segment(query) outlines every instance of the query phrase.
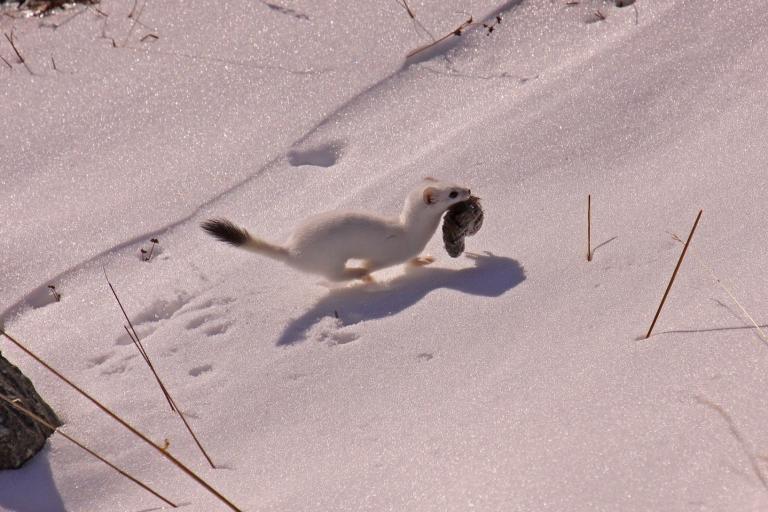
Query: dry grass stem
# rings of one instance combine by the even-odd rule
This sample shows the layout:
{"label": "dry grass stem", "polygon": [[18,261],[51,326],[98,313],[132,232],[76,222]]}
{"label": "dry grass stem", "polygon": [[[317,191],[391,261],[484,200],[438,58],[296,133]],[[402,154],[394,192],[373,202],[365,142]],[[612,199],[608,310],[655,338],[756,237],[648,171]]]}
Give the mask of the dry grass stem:
{"label": "dry grass stem", "polygon": [[19,50],[16,45],[14,39],[14,33],[12,32],[9,34],[4,34],[6,38],[9,42],[16,55],[18,59],[25,67],[30,74],[30,75],[34,75],[34,74]]}
{"label": "dry grass stem", "polygon": [[133,20],[133,22],[128,32],[122,45],[122,48],[126,46],[137,25],[140,24],[140,18],[142,14],[148,0],[145,0],[137,10],[138,0],[134,1],[134,6],[128,17]]}
{"label": "dry grass stem", "polygon": [[652,323],[645,337],[645,340],[649,338],[656,323],[671,288],[677,275],[687,251],[694,233],[704,210],[700,210],[697,216],[676,266],[668,285],[657,310]]}
{"label": "dry grass stem", "polygon": [[132,340],[155,377],[156,380],[170,406],[172,411],[178,414],[187,430],[197,446],[211,467],[217,468],[187,421],[183,413],[177,405],[157,373],[149,357],[140,340],[138,335],[119,298],[114,288],[108,278],[105,269],[103,269],[106,280],[130,328],[124,326],[127,333]]}
{"label": "dry grass stem", "polygon": [[172,400],[164,384],[157,373],[143,346],[133,325],[113,286],[109,280],[105,269],[103,269],[105,278],[109,286],[111,291],[121,310],[124,317],[130,326],[130,330],[124,326],[131,340],[135,345],[153,374],[167,401],[172,411],[176,411]]}

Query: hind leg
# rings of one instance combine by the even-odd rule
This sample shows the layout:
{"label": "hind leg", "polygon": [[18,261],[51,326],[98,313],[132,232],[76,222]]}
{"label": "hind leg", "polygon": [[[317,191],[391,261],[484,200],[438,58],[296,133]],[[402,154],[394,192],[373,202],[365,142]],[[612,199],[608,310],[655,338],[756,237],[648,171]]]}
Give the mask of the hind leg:
{"label": "hind leg", "polygon": [[347,276],[346,279],[359,279],[367,283],[371,283],[374,282],[374,278],[370,275],[370,271],[364,267],[355,267],[351,268],[344,268],[344,275]]}
{"label": "hind leg", "polygon": [[362,265],[347,268],[346,263],[326,269],[323,273],[329,280],[338,282],[359,279],[368,282],[373,282],[373,278],[369,275],[371,271],[366,264],[366,262],[362,262]]}

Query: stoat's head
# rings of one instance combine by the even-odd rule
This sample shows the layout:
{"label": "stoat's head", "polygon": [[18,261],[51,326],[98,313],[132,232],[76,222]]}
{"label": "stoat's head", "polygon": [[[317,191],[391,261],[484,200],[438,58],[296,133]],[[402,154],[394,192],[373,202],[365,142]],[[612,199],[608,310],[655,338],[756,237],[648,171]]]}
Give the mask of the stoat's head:
{"label": "stoat's head", "polygon": [[420,187],[419,194],[424,207],[438,211],[444,211],[454,204],[469,199],[471,193],[470,189],[455,184],[438,181],[433,178],[426,178]]}

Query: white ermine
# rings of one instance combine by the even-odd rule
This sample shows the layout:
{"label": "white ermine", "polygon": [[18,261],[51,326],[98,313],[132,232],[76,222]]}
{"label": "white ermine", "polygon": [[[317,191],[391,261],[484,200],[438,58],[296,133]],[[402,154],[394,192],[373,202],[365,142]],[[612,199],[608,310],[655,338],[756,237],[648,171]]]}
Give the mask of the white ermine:
{"label": "white ermine", "polygon": [[[244,229],[225,219],[211,219],[202,223],[201,227],[218,240],[276,259],[302,271],[321,275],[331,281],[342,281],[356,279],[371,281],[370,272],[405,262],[421,265],[431,262],[430,258],[418,258],[439,225],[441,217],[449,207],[470,197],[470,189],[428,178],[408,195],[399,218],[383,217],[372,213],[348,211],[331,211],[310,217],[299,225],[284,245],[277,245],[252,236]],[[360,264],[353,267],[346,266],[349,260],[358,260]]]}

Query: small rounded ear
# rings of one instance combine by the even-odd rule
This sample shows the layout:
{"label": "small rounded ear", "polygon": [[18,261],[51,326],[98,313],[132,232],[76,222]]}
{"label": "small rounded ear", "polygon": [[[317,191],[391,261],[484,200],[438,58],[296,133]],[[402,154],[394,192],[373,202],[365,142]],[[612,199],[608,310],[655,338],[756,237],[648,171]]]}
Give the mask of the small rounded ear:
{"label": "small rounded ear", "polygon": [[425,204],[429,205],[433,204],[437,201],[436,197],[438,190],[433,187],[426,187],[423,192],[423,200]]}

